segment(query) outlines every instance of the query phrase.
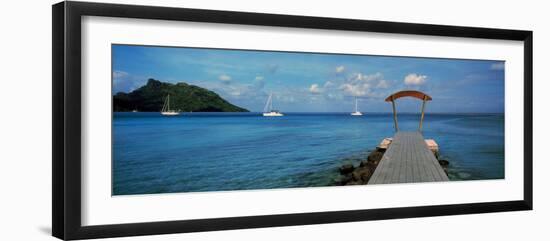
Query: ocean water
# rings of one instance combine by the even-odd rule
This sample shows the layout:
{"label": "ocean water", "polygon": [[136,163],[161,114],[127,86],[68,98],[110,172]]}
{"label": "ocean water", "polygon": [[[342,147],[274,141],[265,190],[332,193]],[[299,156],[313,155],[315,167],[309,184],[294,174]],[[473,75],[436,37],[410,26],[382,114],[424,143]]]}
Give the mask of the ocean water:
{"label": "ocean water", "polygon": [[[367,114],[356,118],[346,113],[288,113],[283,117],[267,118],[258,113],[185,113],[176,117],[165,117],[157,113],[113,113],[113,195],[260,189],[326,186],[334,185],[339,178],[338,167],[345,163],[357,163],[369,153],[383,138],[394,136],[393,121],[391,114]],[[451,180],[504,179],[504,114],[426,114],[423,133],[426,138],[433,138],[440,145],[440,157],[450,161],[449,174]],[[398,118],[400,130],[416,130],[419,118],[419,114],[400,114]]]}

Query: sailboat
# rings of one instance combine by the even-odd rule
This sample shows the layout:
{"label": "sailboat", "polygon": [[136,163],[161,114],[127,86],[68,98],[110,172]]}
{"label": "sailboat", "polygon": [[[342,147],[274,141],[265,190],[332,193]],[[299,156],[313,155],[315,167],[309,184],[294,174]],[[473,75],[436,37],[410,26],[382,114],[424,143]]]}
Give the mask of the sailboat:
{"label": "sailboat", "polygon": [[273,97],[272,99],[273,94],[271,93],[269,96],[264,108],[264,111],[263,116],[270,117],[276,117],[283,116],[283,114],[277,110],[274,110],[273,107]]}
{"label": "sailboat", "polygon": [[161,114],[165,116],[175,116],[180,114],[179,112],[170,109],[170,95],[167,95],[167,96],[164,103],[163,107],[161,111]]}
{"label": "sailboat", "polygon": [[358,111],[358,100],[356,96],[355,98],[355,111],[350,114],[353,116],[360,116],[364,115],[362,113]]}

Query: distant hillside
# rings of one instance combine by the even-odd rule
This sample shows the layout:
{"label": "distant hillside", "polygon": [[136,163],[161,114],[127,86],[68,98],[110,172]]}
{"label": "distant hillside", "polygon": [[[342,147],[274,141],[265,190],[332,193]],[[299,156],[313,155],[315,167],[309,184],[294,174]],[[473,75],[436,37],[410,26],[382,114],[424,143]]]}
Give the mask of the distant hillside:
{"label": "distant hillside", "polygon": [[154,79],[149,79],[147,84],[129,93],[120,92],[113,96],[113,110],[117,112],[131,111],[134,110],[149,112],[157,112],[162,109],[166,96],[170,93],[170,105],[171,109],[186,112],[249,112],[245,109],[234,105],[225,100],[214,92],[197,86],[187,84],[182,82],[175,84],[162,82]]}

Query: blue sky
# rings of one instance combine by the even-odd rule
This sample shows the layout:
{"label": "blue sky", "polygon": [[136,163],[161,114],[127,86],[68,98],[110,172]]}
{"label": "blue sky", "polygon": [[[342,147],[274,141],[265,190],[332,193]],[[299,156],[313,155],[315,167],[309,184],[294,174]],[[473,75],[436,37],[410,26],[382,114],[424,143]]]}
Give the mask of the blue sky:
{"label": "blue sky", "polygon": [[[233,104],[255,111],[261,111],[269,94],[274,93],[274,107],[284,112],[348,112],[353,110],[354,97],[359,97],[359,110],[363,112],[391,112],[391,105],[382,100],[393,92],[410,89],[423,91],[434,99],[427,104],[427,112],[496,113],[504,113],[504,61],[402,57],[334,54],[234,50],[113,45],[113,93],[131,91],[145,84],[148,78],[152,78],[171,83],[184,82],[212,90]],[[421,102],[415,99],[403,98],[396,101],[399,112],[419,112]]]}

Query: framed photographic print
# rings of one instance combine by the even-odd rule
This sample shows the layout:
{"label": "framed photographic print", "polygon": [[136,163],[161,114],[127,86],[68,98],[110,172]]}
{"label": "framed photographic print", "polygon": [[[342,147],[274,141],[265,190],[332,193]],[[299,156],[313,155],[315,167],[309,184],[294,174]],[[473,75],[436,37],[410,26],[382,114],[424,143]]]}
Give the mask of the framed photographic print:
{"label": "framed photographic print", "polygon": [[53,5],[53,235],[62,239],[78,239],[343,222],[523,210],[532,210],[532,31],[527,31],[238,12],[78,2],[68,1]]}

